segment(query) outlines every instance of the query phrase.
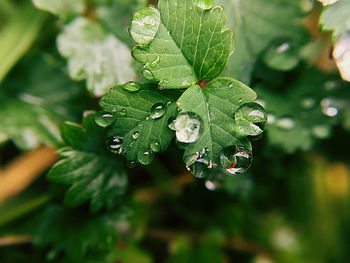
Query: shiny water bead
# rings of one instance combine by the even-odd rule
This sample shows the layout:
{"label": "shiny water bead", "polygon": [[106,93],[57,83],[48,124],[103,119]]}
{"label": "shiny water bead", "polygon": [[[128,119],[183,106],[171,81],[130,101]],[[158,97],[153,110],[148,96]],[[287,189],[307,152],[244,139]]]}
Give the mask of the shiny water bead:
{"label": "shiny water bead", "polygon": [[166,111],[166,108],[164,104],[162,103],[157,103],[153,105],[151,109],[150,116],[153,119],[158,119],[162,117],[162,115],[163,117]]}
{"label": "shiny water bead", "polygon": [[225,147],[220,155],[220,162],[223,168],[228,172],[232,174],[237,174],[245,172],[250,166],[252,163],[253,157],[251,152],[246,149],[242,146],[236,146],[238,145],[233,146]]}
{"label": "shiny water bead", "polygon": [[196,153],[185,157],[184,161],[186,166],[186,169],[193,175],[198,178],[203,178],[208,176],[212,167],[211,163],[206,153]]}
{"label": "shiny water bead", "polygon": [[192,143],[198,140],[200,135],[201,121],[199,116],[194,113],[188,112],[186,113],[180,113],[177,117],[174,124],[174,127],[176,131],[176,136],[178,141],[186,143]]}
{"label": "shiny water bead", "polygon": [[263,131],[263,128],[267,120],[267,115],[264,108],[259,104],[252,102],[251,103],[247,103],[243,105],[236,111],[234,115],[235,121],[239,128],[243,133],[247,135],[254,136],[260,135]]}
{"label": "shiny water bead", "polygon": [[133,139],[136,140],[140,137],[140,133],[137,131],[133,133],[132,136]]}
{"label": "shiny water bead", "polygon": [[111,136],[113,137],[109,137],[108,140],[107,145],[108,143],[108,147],[111,152],[121,154],[122,152],[123,137],[117,136]]}
{"label": "shiny water bead", "polygon": [[198,6],[203,9],[209,9],[213,7],[214,1],[215,0],[196,0],[197,2],[197,6]]}
{"label": "shiny water bead", "polygon": [[150,149],[142,149],[137,153],[137,157],[140,163],[144,165],[149,165],[152,161],[154,157],[154,154],[152,150]]}
{"label": "shiny water bead", "polygon": [[153,141],[150,145],[152,151],[156,152],[160,152],[161,150],[161,146],[159,141],[158,140],[154,140],[156,141]]}
{"label": "shiny water bead", "polygon": [[102,111],[97,113],[96,112],[95,118],[95,122],[101,127],[106,127],[110,125],[114,122],[115,119],[113,114],[108,112]]}
{"label": "shiny water bead", "polygon": [[129,81],[131,82],[128,82],[122,86],[123,89],[130,92],[136,92],[140,90],[141,86],[139,83],[133,81]]}

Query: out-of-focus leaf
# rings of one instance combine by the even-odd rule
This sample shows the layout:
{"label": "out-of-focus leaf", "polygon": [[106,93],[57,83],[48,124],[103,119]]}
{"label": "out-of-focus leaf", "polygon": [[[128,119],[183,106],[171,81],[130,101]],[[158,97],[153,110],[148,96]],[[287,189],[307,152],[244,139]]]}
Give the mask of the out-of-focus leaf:
{"label": "out-of-focus leaf", "polygon": [[58,49],[62,56],[68,59],[68,67],[71,78],[75,80],[87,80],[87,89],[93,94],[98,97],[106,94],[108,90],[118,84],[122,84],[135,78],[135,73],[131,66],[131,60],[130,51],[127,46],[111,34],[106,34],[99,25],[83,17],[78,17],[69,24],[65,26],[62,33],[58,36],[57,43]]}
{"label": "out-of-focus leaf", "polygon": [[49,179],[55,182],[63,184],[72,185],[66,194],[65,201],[68,205],[75,206],[83,203],[90,199],[91,210],[95,212],[104,207],[108,209],[113,209],[120,200],[120,196],[125,193],[127,185],[127,178],[125,169],[121,161],[113,156],[107,149],[105,145],[106,134],[105,130],[98,126],[95,122],[93,114],[84,117],[83,127],[72,123],[66,123],[63,128],[62,136],[69,147],[62,148],[59,153],[63,159],[54,165],[48,174]]}
{"label": "out-of-focus leaf", "polygon": [[228,67],[223,75],[236,78],[246,83],[250,83],[252,68],[257,58],[266,50],[265,62],[270,66],[279,70],[288,70],[296,66],[298,60],[297,48],[304,44],[306,36],[306,30],[300,25],[304,14],[301,9],[299,1],[281,0],[272,0],[268,1],[262,0],[246,0],[242,1],[230,0],[220,0],[219,3],[222,3],[227,13],[227,25],[233,29],[236,41],[236,47],[234,52],[229,61]]}
{"label": "out-of-focus leaf", "polygon": [[57,15],[63,20],[65,20],[70,17],[75,15],[80,14],[85,10],[85,1],[83,0],[32,0],[33,3],[36,8],[47,11],[55,15]]}
{"label": "out-of-focus leaf", "polygon": [[51,55],[33,55],[25,58],[1,85],[0,94],[0,99],[1,103],[0,112],[1,123],[0,130],[1,137],[5,140],[9,139],[13,139],[18,146],[23,149],[33,149],[43,143],[53,146],[58,146],[61,142],[59,131],[59,126],[65,120],[75,120],[82,112],[85,102],[79,104],[75,103],[82,98],[82,89],[78,86],[73,84],[66,74],[62,70],[63,66]]}

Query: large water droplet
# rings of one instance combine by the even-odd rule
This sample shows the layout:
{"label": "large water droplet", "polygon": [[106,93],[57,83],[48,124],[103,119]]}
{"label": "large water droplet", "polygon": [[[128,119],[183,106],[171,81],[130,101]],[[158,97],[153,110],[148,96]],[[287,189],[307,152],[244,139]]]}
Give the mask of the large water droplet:
{"label": "large water droplet", "polygon": [[151,109],[150,115],[152,119],[156,119],[160,118],[165,114],[166,108],[164,104],[162,103],[157,103],[153,105]]}
{"label": "large water droplet", "polygon": [[251,152],[247,150],[242,146],[236,146],[238,145],[233,146],[225,147],[220,155],[220,162],[223,168],[228,172],[232,174],[237,174],[245,172],[250,166],[252,163],[253,157]]}
{"label": "large water droplet", "polygon": [[186,112],[188,113],[180,113],[177,117],[175,121],[174,125],[176,132],[176,136],[178,141],[186,143],[192,143],[198,140],[200,135],[200,131],[201,123],[199,116],[194,113],[190,112]]}
{"label": "large water droplet", "polygon": [[119,136],[113,136],[108,138],[108,142],[107,142],[109,150],[113,152],[114,153],[121,154],[122,152],[122,150],[123,138]]}
{"label": "large water droplet", "polygon": [[97,113],[96,112],[95,118],[95,122],[101,127],[106,127],[110,125],[114,122],[114,115],[108,112],[102,111]]}
{"label": "large water droplet", "polygon": [[196,153],[188,156],[184,158],[185,166],[186,164],[186,169],[193,175],[198,178],[203,178],[209,175],[210,172],[210,168],[212,168],[212,164],[207,155],[204,151],[201,153]]}
{"label": "large water droplet", "polygon": [[213,7],[214,1],[215,0],[197,0],[197,4],[200,8],[205,9],[209,9]]}
{"label": "large water droplet", "polygon": [[132,92],[136,92],[140,90],[141,86],[139,83],[132,81],[131,81],[127,83],[122,86],[124,90],[125,89],[127,91]]}
{"label": "large water droplet", "polygon": [[154,140],[156,141],[153,141],[150,145],[152,151],[156,152],[160,152],[161,148],[160,142],[158,140]]}
{"label": "large water droplet", "polygon": [[237,124],[239,128],[243,133],[251,136],[255,136],[259,135],[263,132],[263,128],[267,120],[267,116],[265,111],[263,107],[259,104],[251,102],[252,103],[247,103],[243,105],[236,111],[234,115],[236,124]]}
{"label": "large water droplet", "polygon": [[151,149],[144,149],[140,151],[137,154],[138,159],[140,163],[144,165],[148,165],[152,162],[154,154]]}
{"label": "large water droplet", "polygon": [[295,122],[292,118],[288,117],[283,117],[276,120],[275,125],[280,128],[286,130],[290,130],[294,128],[295,126]]}

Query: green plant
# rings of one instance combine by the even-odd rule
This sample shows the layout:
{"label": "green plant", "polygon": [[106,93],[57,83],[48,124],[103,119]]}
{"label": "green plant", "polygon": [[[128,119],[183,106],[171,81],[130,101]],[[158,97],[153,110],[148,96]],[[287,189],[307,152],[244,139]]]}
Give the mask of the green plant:
{"label": "green plant", "polygon": [[[34,150],[44,145],[58,149],[59,160],[54,164],[49,161],[39,168],[41,154],[33,158],[35,165],[22,175],[14,171],[13,178],[44,174],[25,191],[0,205],[0,236],[14,236],[36,245],[29,253],[31,262],[36,262],[44,255],[49,262],[232,262],[345,262],[347,237],[322,242],[325,236],[340,236],[341,228],[349,229],[347,212],[329,219],[329,225],[323,232],[313,226],[321,226],[318,217],[333,209],[326,199],[321,199],[319,178],[325,178],[325,189],[336,192],[340,197],[331,201],[340,207],[346,207],[349,189],[332,188],[327,176],[336,174],[348,185],[349,167],[325,162],[328,152],[332,152],[337,160],[346,162],[345,154],[326,144],[341,139],[345,146],[349,144],[346,135],[350,128],[349,55],[349,0],[339,0],[329,5],[323,0],[324,6],[311,0],[166,0],[152,1],[130,0],[49,0],[15,1],[3,0],[0,4],[0,101],[2,165],[22,151]],[[22,262],[28,255],[15,247],[0,253],[0,262]],[[331,41],[333,47],[332,54],[339,72],[330,60],[323,63],[322,56]],[[321,30],[331,32],[331,38],[317,31],[312,16],[318,17]],[[0,196],[0,202],[15,194],[10,190]],[[311,200],[313,214],[308,214],[311,208],[298,199]],[[167,253],[163,243],[170,244]]]}

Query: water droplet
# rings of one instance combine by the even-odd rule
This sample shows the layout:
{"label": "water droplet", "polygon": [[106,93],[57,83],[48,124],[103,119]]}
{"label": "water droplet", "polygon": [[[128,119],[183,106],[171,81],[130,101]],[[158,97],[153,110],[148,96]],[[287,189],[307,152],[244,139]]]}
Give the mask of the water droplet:
{"label": "water droplet", "polygon": [[157,58],[151,63],[150,64],[151,67],[154,68],[158,65],[160,61],[160,57],[158,55]]}
{"label": "water droplet", "polygon": [[152,151],[156,152],[160,152],[161,148],[160,142],[157,140],[156,140],[152,142],[150,146]]}
{"label": "water droplet", "polygon": [[290,44],[286,42],[285,42],[281,44],[276,47],[276,53],[280,54],[281,53],[287,52],[290,48]]}
{"label": "water droplet", "polygon": [[288,117],[282,117],[282,118],[277,119],[275,125],[280,128],[285,130],[289,130],[294,128],[295,126],[295,122],[292,118]]}
{"label": "water droplet", "polygon": [[141,86],[139,83],[133,81],[129,81],[131,82],[128,82],[122,86],[123,89],[130,92],[136,92],[140,90]]}
{"label": "water droplet", "polygon": [[235,121],[239,128],[243,133],[247,135],[254,136],[260,135],[263,131],[263,128],[267,120],[267,116],[265,111],[263,107],[259,104],[251,102],[252,103],[247,103],[243,105],[236,111],[234,115]]}
{"label": "water droplet", "polygon": [[201,121],[198,115],[194,113],[190,112],[186,112],[188,113],[180,113],[177,117],[174,124],[174,127],[176,131],[176,136],[178,141],[186,143],[192,143],[198,140],[200,136],[200,133]]}
{"label": "water droplet", "polygon": [[333,51],[333,56],[334,58],[341,75],[344,80],[349,81],[350,81],[350,31],[344,33],[336,40]]}
{"label": "water droplet", "polygon": [[173,102],[169,101],[167,102],[167,106],[168,106]]}
{"label": "water droplet", "polygon": [[123,117],[125,117],[127,114],[127,110],[126,109],[122,109],[121,111],[120,109],[119,115]]}
{"label": "water droplet", "polygon": [[108,142],[107,142],[109,150],[113,152],[114,153],[121,154],[122,150],[123,138],[119,136],[113,136],[108,138]]}
{"label": "water droplet", "polygon": [[175,125],[176,118],[174,117],[172,117],[168,119],[168,126],[170,129],[175,131],[176,130]]}
{"label": "water droplet", "polygon": [[136,166],[136,162],[134,161],[128,161],[127,164],[129,168],[134,168]]}
{"label": "water droplet", "polygon": [[[235,85],[234,81],[233,83],[232,81],[229,85],[230,88],[233,88]],[[239,99],[244,100],[242,98]]]}
{"label": "water droplet", "polygon": [[197,4],[200,8],[205,9],[209,9],[213,7],[214,1],[215,0],[197,0]]}
{"label": "water droplet", "polygon": [[136,132],[133,133],[132,136],[134,140],[137,140],[139,138],[140,134],[137,130]]}
{"label": "water droplet", "polygon": [[215,191],[221,188],[222,187],[222,183],[216,180],[206,180],[205,183],[205,187],[210,191]]}
{"label": "water droplet", "polygon": [[155,80],[153,73],[149,70],[148,69],[144,69],[142,73],[144,76],[146,78],[150,80]]}
{"label": "water droplet", "polygon": [[137,154],[138,159],[141,164],[146,165],[150,164],[152,162],[154,155],[151,149],[144,149],[140,151]]}
{"label": "water droplet", "polygon": [[167,78],[165,78],[162,80],[163,84],[168,84],[169,83],[169,79]]}
{"label": "water droplet", "polygon": [[163,116],[164,116],[166,109],[165,105],[162,103],[157,103],[153,105],[151,109],[150,115],[152,119],[158,119],[162,117]]}
{"label": "water droplet", "polygon": [[220,162],[223,168],[228,172],[232,174],[237,174],[245,172],[250,166],[252,163],[253,157],[251,152],[247,150],[242,146],[236,146],[238,145],[233,146],[225,147],[220,155]]}
{"label": "water droplet", "polygon": [[142,126],[142,121],[139,121],[137,125],[140,126]]}
{"label": "water droplet", "polygon": [[203,178],[208,176],[210,172],[210,168],[212,168],[212,164],[207,155],[205,152],[201,152],[203,153],[197,153],[187,156],[184,160],[186,167],[187,170],[193,175],[198,178]]}
{"label": "water droplet", "polygon": [[314,106],[316,102],[314,98],[310,96],[306,96],[301,100],[300,104],[303,109],[308,110],[314,107]]}
{"label": "water droplet", "polygon": [[95,118],[95,122],[101,127],[106,127],[110,125],[114,122],[114,115],[108,112],[102,111],[97,113],[96,112]]}
{"label": "water droplet", "polygon": [[324,139],[329,137],[331,133],[331,130],[330,126],[326,125],[317,125],[312,128],[312,133],[315,137],[320,139]]}

